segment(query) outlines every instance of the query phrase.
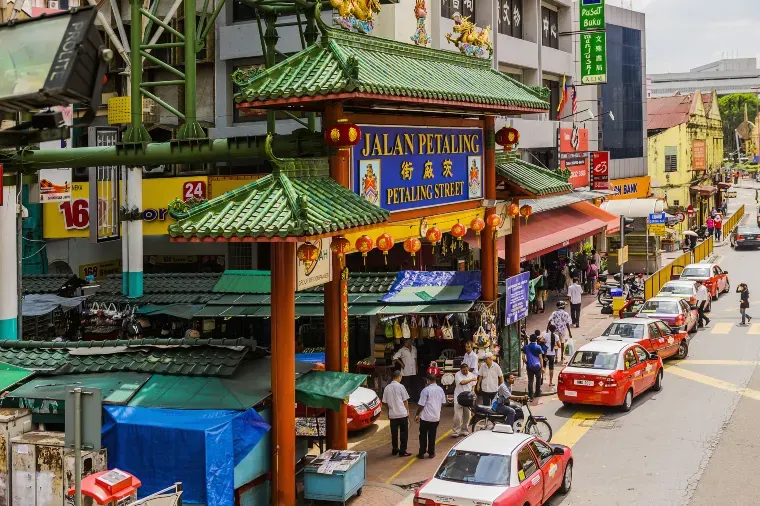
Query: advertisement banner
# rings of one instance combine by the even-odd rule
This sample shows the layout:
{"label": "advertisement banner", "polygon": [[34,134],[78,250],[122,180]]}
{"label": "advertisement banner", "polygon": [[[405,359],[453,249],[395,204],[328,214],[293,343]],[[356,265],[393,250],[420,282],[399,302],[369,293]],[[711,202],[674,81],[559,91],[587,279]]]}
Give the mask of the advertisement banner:
{"label": "advertisement banner", "polygon": [[84,279],[91,275],[94,280],[101,280],[110,275],[122,273],[122,267],[121,260],[112,260],[110,261],[106,261],[95,263],[80,265],[79,268],[79,278]]}
{"label": "advertisement banner", "polygon": [[558,139],[557,143],[558,149],[559,172],[569,176],[569,182],[575,188],[584,187],[589,186],[589,134],[588,129],[575,127],[571,128],[558,128]]}
{"label": "advertisement banner", "polygon": [[505,315],[506,325],[510,325],[527,317],[529,309],[530,272],[524,272],[518,275],[506,279],[506,292]]}
{"label": "advertisement banner", "polygon": [[580,35],[581,71],[581,84],[602,84],[607,82],[607,73],[606,32],[598,32],[596,33],[584,33]]}
{"label": "advertisement banner", "polygon": [[609,161],[610,155],[608,151],[598,151],[592,153],[592,161],[591,182],[590,186],[592,190],[609,190]]}
{"label": "advertisement banner", "polygon": [[[317,260],[313,262],[303,262],[296,259],[297,269],[297,292],[310,288],[322,285],[330,281],[331,277],[331,267],[332,263],[330,257],[331,253],[330,249],[331,241],[330,237],[308,242],[312,245],[317,248]],[[297,248],[306,243],[304,242],[297,242]]]}
{"label": "advertisement banner", "polygon": [[361,135],[359,143],[352,148],[352,170],[354,191],[368,201],[388,211],[400,211],[449,204],[483,198],[483,130],[479,128],[452,128],[360,125]]}
{"label": "advertisement banner", "polygon": [[61,169],[42,169],[39,173],[40,203],[51,202],[66,202],[71,200],[72,196],[72,172],[70,168],[65,168]]}
{"label": "advertisement banner", "polygon": [[622,199],[645,198],[650,197],[650,185],[651,181],[649,176],[610,180],[610,190],[615,192],[615,195],[610,196],[607,198],[611,200]]}
{"label": "advertisement banner", "polygon": [[580,8],[580,31],[605,30],[605,0],[580,0],[579,4]]}
{"label": "advertisement banner", "polygon": [[699,170],[701,171],[706,170],[707,166],[706,157],[706,140],[692,140],[692,166],[693,170]]}

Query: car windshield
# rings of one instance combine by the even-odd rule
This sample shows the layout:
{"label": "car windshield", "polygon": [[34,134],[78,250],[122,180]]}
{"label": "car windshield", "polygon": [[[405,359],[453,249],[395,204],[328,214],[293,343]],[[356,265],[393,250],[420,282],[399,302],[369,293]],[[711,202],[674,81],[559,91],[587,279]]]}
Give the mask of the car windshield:
{"label": "car windshield", "polygon": [[650,312],[653,313],[672,314],[676,314],[680,313],[677,301],[649,300],[641,308],[640,312],[646,313]]}
{"label": "car windshield", "polygon": [[671,285],[667,284],[660,289],[661,293],[666,293],[680,295],[689,295],[693,294],[693,286],[685,285]]}
{"label": "car windshield", "polygon": [[682,272],[681,277],[703,277],[705,278],[710,277],[710,267],[688,267]]}
{"label": "car windshield", "polygon": [[644,336],[644,332],[645,328],[644,324],[622,323],[613,323],[603,332],[602,336],[618,336],[626,338],[631,338],[642,339]]}
{"label": "car windshield", "polygon": [[569,366],[574,367],[611,370],[616,369],[618,358],[618,353],[614,353],[595,351],[588,351],[578,350],[569,364]]}
{"label": "car windshield", "polygon": [[510,457],[506,455],[498,455],[458,450],[451,450],[436,474],[435,478],[448,481],[481,485],[508,486],[510,479]]}

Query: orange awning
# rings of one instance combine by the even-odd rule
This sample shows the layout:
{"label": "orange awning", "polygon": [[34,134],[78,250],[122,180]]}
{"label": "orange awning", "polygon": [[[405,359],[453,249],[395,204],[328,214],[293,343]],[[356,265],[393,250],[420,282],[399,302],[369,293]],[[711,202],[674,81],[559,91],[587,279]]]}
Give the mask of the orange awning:
{"label": "orange awning", "polygon": [[588,202],[581,202],[570,206],[587,215],[601,220],[607,222],[607,234],[618,233],[620,229],[620,217],[614,214],[608,212]]}

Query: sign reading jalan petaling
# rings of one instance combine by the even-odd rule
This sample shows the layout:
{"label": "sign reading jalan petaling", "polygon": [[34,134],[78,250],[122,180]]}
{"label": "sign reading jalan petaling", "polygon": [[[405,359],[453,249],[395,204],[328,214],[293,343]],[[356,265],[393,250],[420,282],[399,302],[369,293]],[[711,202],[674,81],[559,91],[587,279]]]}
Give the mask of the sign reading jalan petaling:
{"label": "sign reading jalan petaling", "polygon": [[399,211],[429,207],[483,198],[483,130],[479,128],[454,128],[360,125],[362,134],[359,143],[352,148],[352,170],[354,191],[368,201],[388,211]]}

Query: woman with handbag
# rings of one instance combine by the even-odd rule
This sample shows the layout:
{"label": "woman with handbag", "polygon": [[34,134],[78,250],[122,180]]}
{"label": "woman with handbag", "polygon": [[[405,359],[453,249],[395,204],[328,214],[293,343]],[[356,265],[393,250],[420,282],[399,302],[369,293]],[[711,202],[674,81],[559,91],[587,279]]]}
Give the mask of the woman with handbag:
{"label": "woman with handbag", "polygon": [[747,321],[751,322],[752,318],[750,315],[746,314],[746,311],[749,307],[749,292],[748,287],[745,283],[741,283],[737,288],[737,293],[740,293],[740,313],[742,318],[741,325],[746,325]]}

